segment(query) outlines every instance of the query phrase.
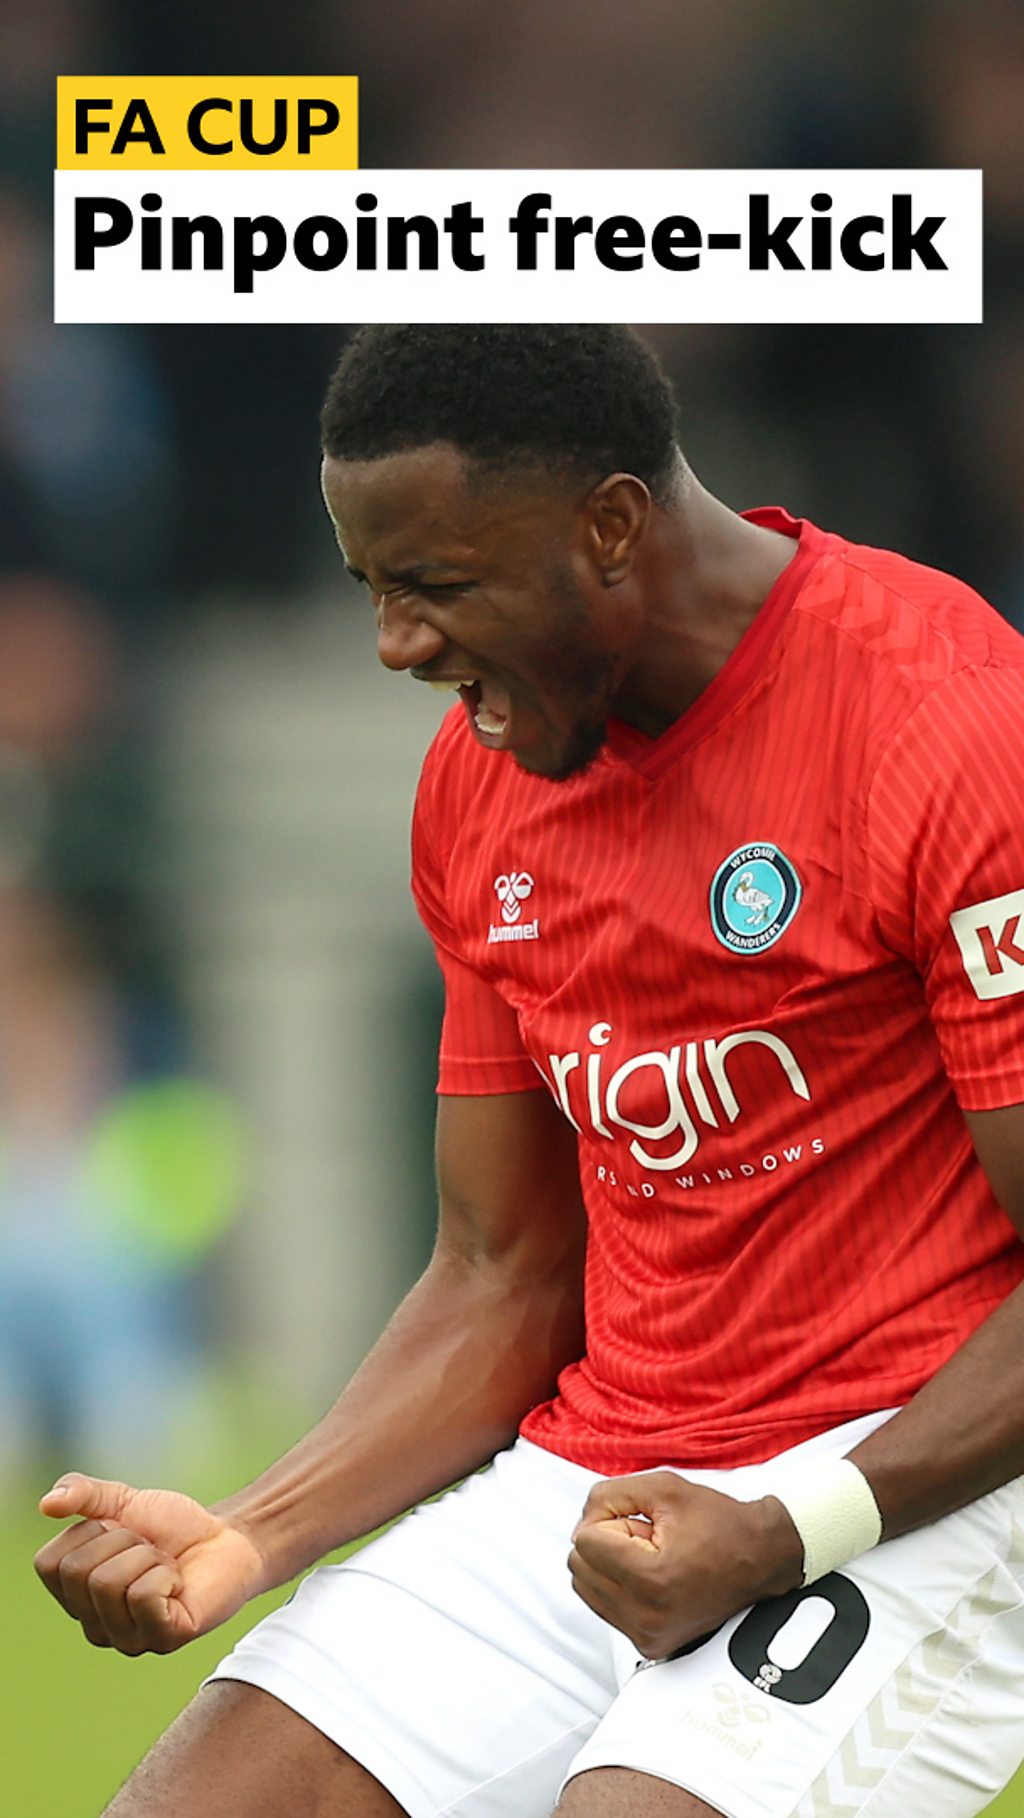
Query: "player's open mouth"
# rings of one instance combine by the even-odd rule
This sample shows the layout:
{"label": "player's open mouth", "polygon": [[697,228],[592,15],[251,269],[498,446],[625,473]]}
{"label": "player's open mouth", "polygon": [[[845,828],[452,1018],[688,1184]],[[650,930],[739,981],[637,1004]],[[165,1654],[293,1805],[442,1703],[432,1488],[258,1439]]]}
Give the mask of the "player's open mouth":
{"label": "player's open mouth", "polygon": [[507,692],[492,681],[482,682],[476,679],[453,679],[431,681],[431,685],[439,689],[451,688],[457,690],[464,704],[473,731],[479,742],[492,749],[504,749],[508,743],[508,734],[511,705]]}

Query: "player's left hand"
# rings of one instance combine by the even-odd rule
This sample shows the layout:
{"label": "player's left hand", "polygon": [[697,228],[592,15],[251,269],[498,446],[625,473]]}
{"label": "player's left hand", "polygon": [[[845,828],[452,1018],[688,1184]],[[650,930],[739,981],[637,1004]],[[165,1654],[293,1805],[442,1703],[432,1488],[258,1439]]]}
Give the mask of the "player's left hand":
{"label": "player's left hand", "polygon": [[690,1483],[671,1472],[661,1471],[601,1481],[593,1487],[574,1533],[568,1562],[574,1589],[599,1616],[627,1635],[642,1655],[657,1660],[717,1629],[724,1621],[762,1597],[780,1595],[800,1584],[804,1556],[797,1532],[783,1505],[773,1496],[746,1504],[722,1493]]}

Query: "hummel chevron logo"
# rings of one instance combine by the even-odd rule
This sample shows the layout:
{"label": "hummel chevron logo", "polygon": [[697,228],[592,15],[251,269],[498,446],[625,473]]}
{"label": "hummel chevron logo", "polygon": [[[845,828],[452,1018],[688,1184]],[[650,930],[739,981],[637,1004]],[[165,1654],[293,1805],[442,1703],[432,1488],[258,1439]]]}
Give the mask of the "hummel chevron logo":
{"label": "hummel chevron logo", "polygon": [[510,924],[518,921],[522,913],[521,903],[531,895],[534,888],[534,881],[531,875],[525,871],[499,875],[494,881],[494,889],[500,903],[503,920]]}
{"label": "hummel chevron logo", "polygon": [[515,871],[498,875],[493,882],[493,888],[501,908],[502,924],[490,924],[488,931],[488,944],[537,940],[540,934],[539,918],[535,917],[531,920],[522,920],[522,905],[533,893],[535,886],[534,879],[528,871]]}
{"label": "hummel chevron logo", "polygon": [[747,1720],[754,1723],[763,1723],[769,1720],[769,1710],[763,1702],[752,1697],[744,1690],[737,1691],[727,1684],[719,1682],[713,1686],[713,1695],[719,1707],[716,1714],[720,1722],[729,1728],[733,1728]]}
{"label": "hummel chevron logo", "polygon": [[979,999],[986,1000],[1024,992],[1024,889],[957,910],[950,917],[950,926],[959,946],[965,971]]}

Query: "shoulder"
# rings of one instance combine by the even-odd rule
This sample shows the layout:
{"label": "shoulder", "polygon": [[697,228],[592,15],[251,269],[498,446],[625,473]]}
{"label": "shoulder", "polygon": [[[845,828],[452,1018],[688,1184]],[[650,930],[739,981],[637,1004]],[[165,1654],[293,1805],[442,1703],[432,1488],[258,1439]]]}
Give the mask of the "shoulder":
{"label": "shoulder", "polygon": [[859,544],[834,535],[824,538],[823,558],[800,603],[805,616],[817,622],[845,647],[849,659],[869,665],[879,683],[887,676],[912,705],[962,671],[1024,671],[1024,639],[979,593],[958,578],[897,553]]}
{"label": "shoulder", "polygon": [[[866,784],[904,738],[948,741],[955,727],[963,739],[980,743],[990,720],[1018,716],[1024,737],[1024,638],[973,589],[956,577],[897,554],[826,535],[820,560],[801,594],[794,617],[802,631],[800,665],[813,671],[817,694],[843,722],[841,743]],[[941,753],[953,760],[951,744],[934,744],[933,758]]]}

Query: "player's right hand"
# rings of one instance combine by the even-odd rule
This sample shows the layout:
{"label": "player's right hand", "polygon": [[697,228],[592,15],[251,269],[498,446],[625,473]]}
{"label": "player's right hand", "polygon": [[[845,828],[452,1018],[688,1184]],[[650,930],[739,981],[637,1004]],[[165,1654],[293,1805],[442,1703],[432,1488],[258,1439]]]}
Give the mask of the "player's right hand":
{"label": "player's right hand", "polygon": [[41,1513],[57,1518],[75,1514],[86,1518],[48,1542],[35,1557],[35,1568],[42,1582],[95,1646],[112,1647],[125,1654],[169,1653],[219,1625],[266,1585],[263,1557],[249,1536],[182,1493],[136,1488],[69,1472],[40,1500]]}

